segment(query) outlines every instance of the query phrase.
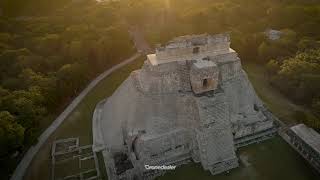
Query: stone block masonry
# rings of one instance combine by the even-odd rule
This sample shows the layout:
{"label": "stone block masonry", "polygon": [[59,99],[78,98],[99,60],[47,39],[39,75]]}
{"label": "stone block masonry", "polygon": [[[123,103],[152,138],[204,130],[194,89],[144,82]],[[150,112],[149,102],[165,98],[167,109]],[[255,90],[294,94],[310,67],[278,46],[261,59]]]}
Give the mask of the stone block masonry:
{"label": "stone block masonry", "polygon": [[151,179],[164,174],[166,170],[152,169],[146,169],[145,166],[176,166],[191,162],[200,162],[204,170],[208,170],[213,175],[228,171],[239,166],[236,150],[239,147],[270,138],[275,134],[275,127],[272,117],[265,115],[267,110],[255,92],[241,66],[241,62],[235,51],[230,48],[230,39],[228,34],[220,34],[214,35],[202,34],[178,37],[164,45],[157,48],[155,54],[149,54],[142,68],[131,73],[127,80],[122,83],[112,96],[97,105],[93,118],[93,127],[99,127],[93,129],[93,149],[97,151],[103,151],[105,161],[109,179],[113,180],[122,179]]}

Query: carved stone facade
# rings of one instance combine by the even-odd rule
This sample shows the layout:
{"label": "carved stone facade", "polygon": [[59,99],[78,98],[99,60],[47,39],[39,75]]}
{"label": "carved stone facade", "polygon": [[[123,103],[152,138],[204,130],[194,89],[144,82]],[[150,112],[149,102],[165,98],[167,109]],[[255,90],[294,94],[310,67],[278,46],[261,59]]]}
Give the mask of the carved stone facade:
{"label": "carved stone facade", "polygon": [[194,93],[198,94],[214,90],[216,90],[218,85],[218,80],[219,70],[215,62],[203,60],[199,60],[192,64],[190,71],[190,81],[192,89]]}
{"label": "carved stone facade", "polygon": [[222,34],[212,35],[203,34],[199,35],[191,35],[178,37],[169,42],[163,46],[156,48],[156,53],[148,55],[148,58],[152,65],[156,65],[170,62],[190,60],[198,59],[202,59],[210,56],[214,56],[220,54],[224,54],[228,53],[231,49],[230,48],[230,37],[226,34]]}
{"label": "carved stone facade", "polygon": [[308,161],[317,172],[320,173],[320,134],[311,128],[306,126],[305,124],[299,124],[292,127],[288,130],[286,132],[284,136],[285,140],[304,158]]}
{"label": "carved stone facade", "polygon": [[229,170],[238,166],[238,160],[236,154],[236,148],[272,137],[276,131],[272,118],[268,115],[268,111],[255,93],[245,73],[242,69],[240,60],[236,52],[229,47],[230,43],[228,34],[210,35],[201,35],[185,36],[176,38],[164,46],[157,48],[156,53],[149,55],[142,68],[132,73],[115,92],[112,96],[98,104],[95,110],[93,120],[93,147],[95,151],[103,151],[109,179],[152,179],[166,172],[162,170],[151,170],[145,169],[145,165],[179,165],[190,162],[200,163],[205,170],[209,170],[213,175]]}

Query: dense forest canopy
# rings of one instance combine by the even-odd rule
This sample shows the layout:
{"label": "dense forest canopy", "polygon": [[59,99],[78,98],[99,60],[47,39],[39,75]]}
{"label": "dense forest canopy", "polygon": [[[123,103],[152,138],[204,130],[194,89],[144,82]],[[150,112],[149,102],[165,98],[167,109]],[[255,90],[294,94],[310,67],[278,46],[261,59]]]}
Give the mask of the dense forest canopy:
{"label": "dense forest canopy", "polygon": [[[230,32],[232,41],[232,47],[237,51],[244,62],[249,61],[261,64],[268,69],[271,84],[297,103],[304,105],[317,114],[320,113],[320,2],[316,0],[214,0],[122,0],[114,2],[98,3],[92,0],[1,0],[0,5],[0,160],[1,173],[5,178],[14,169],[16,161],[31,144],[35,142],[40,133],[65,106],[76,95],[83,89],[85,85],[99,73],[117,63],[134,52],[133,45],[128,33],[128,26],[134,25],[142,28],[148,40],[152,44],[167,42],[171,37],[189,34]],[[265,33],[267,29],[273,29],[280,32],[280,39],[270,39]],[[307,118],[301,118],[309,125],[320,130],[320,120],[310,122]]]}
{"label": "dense forest canopy", "polygon": [[45,14],[49,12],[54,12],[57,8],[61,8],[69,3],[73,2],[73,0],[53,0],[55,1],[49,0],[2,0],[0,3],[1,10],[3,15],[9,17],[24,16],[37,15],[41,15]]}
{"label": "dense forest canopy", "polygon": [[[0,19],[0,146],[1,174],[7,174],[14,169],[15,163],[11,160],[20,156],[31,144],[35,143],[40,133],[65,106],[76,95],[83,89],[85,85],[99,73],[118,63],[122,59],[131,55],[134,51],[133,44],[129,36],[127,25],[123,23],[114,6],[98,5],[94,2],[83,2],[65,6],[46,14],[34,16],[26,14],[22,16],[16,16],[22,8],[19,3],[31,5],[39,1],[14,1],[10,4],[17,13],[3,11],[4,15]],[[13,7],[13,2],[17,3],[17,9]]]}

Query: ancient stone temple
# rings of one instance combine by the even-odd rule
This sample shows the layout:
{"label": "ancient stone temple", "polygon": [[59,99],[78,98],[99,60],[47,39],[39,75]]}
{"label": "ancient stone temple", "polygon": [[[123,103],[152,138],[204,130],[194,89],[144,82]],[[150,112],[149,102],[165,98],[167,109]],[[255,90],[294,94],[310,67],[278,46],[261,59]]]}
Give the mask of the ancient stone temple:
{"label": "ancient stone temple", "polygon": [[102,151],[108,174],[109,179],[151,179],[162,174],[167,171],[144,168],[147,165],[154,166],[171,165],[179,165],[190,162],[201,163],[204,170],[208,170],[214,175],[235,168],[239,166],[236,152],[237,148],[272,137],[276,131],[271,115],[257,96],[242,67],[236,52],[230,48],[230,39],[228,34],[211,35],[203,34],[178,37],[164,45],[157,48],[155,54],[149,54],[141,69],[133,72],[109,98],[104,100],[97,105],[93,118],[93,147],[95,152]]}

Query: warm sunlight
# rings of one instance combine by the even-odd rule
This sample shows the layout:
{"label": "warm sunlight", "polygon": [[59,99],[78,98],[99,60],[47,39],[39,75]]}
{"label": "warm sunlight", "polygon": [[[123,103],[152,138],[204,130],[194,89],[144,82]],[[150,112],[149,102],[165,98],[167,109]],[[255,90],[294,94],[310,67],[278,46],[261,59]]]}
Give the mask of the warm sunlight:
{"label": "warm sunlight", "polygon": [[165,2],[166,8],[169,9],[170,9],[170,4],[171,0],[164,0]]}
{"label": "warm sunlight", "polygon": [[199,180],[284,180],[288,179],[305,180],[320,180],[320,0],[115,0],[0,0],[0,178],[6,180],[65,180],[69,179],[116,180],[122,179]]}

